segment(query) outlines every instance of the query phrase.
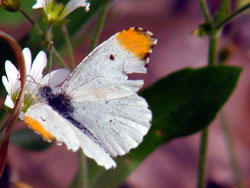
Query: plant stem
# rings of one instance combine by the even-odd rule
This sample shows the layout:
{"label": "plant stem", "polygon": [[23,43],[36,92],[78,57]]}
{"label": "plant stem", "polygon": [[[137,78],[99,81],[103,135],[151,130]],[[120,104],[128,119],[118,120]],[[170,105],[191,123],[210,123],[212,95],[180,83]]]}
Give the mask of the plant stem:
{"label": "plant stem", "polygon": [[250,8],[250,3],[249,3],[245,5],[244,6],[237,10],[232,13],[227,17],[220,22],[214,25],[213,28],[217,30],[221,28],[236,16],[240,14],[242,12],[249,8]]}
{"label": "plant stem", "polygon": [[205,188],[205,179],[206,163],[207,146],[208,144],[208,127],[207,127],[203,129],[202,132],[200,143],[199,159],[198,170],[199,173],[198,174],[197,188]]}
{"label": "plant stem", "polygon": [[11,115],[9,119],[8,124],[5,130],[4,140],[3,141],[1,145],[0,152],[0,179],[1,177],[7,160],[7,156],[9,141],[11,134],[12,131],[17,121],[22,108],[22,107],[25,91],[26,76],[25,61],[22,52],[21,46],[18,44],[16,40],[9,35],[5,33],[0,31],[0,37],[6,41],[11,46],[20,71],[20,81],[21,89],[18,97]]}
{"label": "plant stem", "polygon": [[208,65],[214,65],[216,64],[216,60],[217,54],[216,56],[217,50],[218,36],[219,34],[217,33],[215,33],[209,36],[209,48],[208,55],[209,53],[208,58]]}
{"label": "plant stem", "polygon": [[55,48],[54,46],[53,49],[53,53],[56,58],[57,58],[58,62],[59,65],[63,68],[67,68],[67,67],[63,59],[59,53]]}
{"label": "plant stem", "polygon": [[79,157],[79,158],[82,162],[83,177],[83,188],[88,188],[88,164],[86,155],[81,152],[83,151],[80,151],[81,153]]}
{"label": "plant stem", "polygon": [[91,52],[96,46],[99,40],[100,34],[102,30],[104,23],[104,21],[106,16],[108,4],[109,4],[109,0],[103,0],[102,5],[100,9],[99,17],[95,28],[92,40],[90,45],[89,52]]}
{"label": "plant stem", "polygon": [[53,55],[57,58],[58,62],[58,63],[62,68],[66,68],[67,67],[66,64],[63,59],[54,46],[52,46],[54,48],[51,48],[51,44],[53,45],[52,36],[52,27],[53,27],[52,25],[48,25],[48,27],[46,31],[46,35],[45,40],[48,44],[46,45],[50,51],[50,49],[52,49]]}
{"label": "plant stem", "polygon": [[19,12],[24,15],[25,18],[34,26],[35,26],[36,29],[39,35],[43,38],[44,37],[44,33],[40,28],[38,24],[34,21],[33,21],[31,17],[29,17],[29,16],[24,10],[20,9],[19,8]]}
{"label": "plant stem", "polygon": [[245,187],[243,183],[242,175],[240,167],[237,161],[238,161],[237,158],[236,154],[233,148],[233,143],[232,138],[229,127],[228,126],[223,112],[221,112],[220,115],[220,124],[222,128],[226,142],[228,151],[229,153],[231,164],[235,175],[235,179],[236,185],[238,188],[243,188]]}
{"label": "plant stem", "polygon": [[[21,9],[19,9],[19,12],[24,15],[25,18],[34,26],[35,26],[36,29],[39,35],[42,39],[44,41],[48,40],[45,38],[48,37],[48,35],[46,36],[45,37],[45,33],[41,30],[39,26],[25,11]],[[58,63],[61,67],[66,68],[66,65],[63,59],[56,49],[55,48],[54,46],[53,48],[53,53],[57,59],[58,61]],[[50,36],[49,37],[51,37],[51,33],[49,33]],[[49,32],[51,32],[50,30]],[[49,41],[50,43],[50,40]]]}
{"label": "plant stem", "polygon": [[61,26],[63,32],[66,43],[66,45],[68,49],[68,53],[70,58],[70,62],[72,70],[75,68],[75,62],[73,52],[72,46],[69,35],[67,28],[65,24],[63,24],[62,27]]}
{"label": "plant stem", "polygon": [[[81,150],[79,150],[79,168],[74,180],[72,184],[74,187],[75,183],[77,185],[82,185],[83,188],[88,188],[88,162],[87,158]],[[99,39],[100,34],[102,30],[106,14],[109,1],[108,0],[104,0],[100,10],[99,16],[96,27],[95,28],[93,38],[90,46],[89,51],[92,51],[96,46]],[[83,176],[84,177],[79,177],[79,176]]]}
{"label": "plant stem", "polygon": [[202,11],[204,18],[206,22],[211,24],[211,18],[208,8],[206,1],[207,0],[199,0],[200,7]]}
{"label": "plant stem", "polygon": [[[207,127],[203,129],[202,132],[200,143],[199,156],[198,173],[197,188],[205,188],[206,161],[206,157],[208,144],[208,131],[209,133],[208,127]],[[209,40],[208,59],[208,66],[215,65],[216,63],[217,43],[220,31],[215,31],[209,36]],[[205,0],[199,0],[202,12],[203,12],[204,19],[209,23],[211,24],[211,20],[209,12]]]}
{"label": "plant stem", "polygon": [[[204,129],[203,128],[200,142],[199,163],[198,168],[198,175],[197,188],[205,188],[205,181],[206,163],[206,157],[208,141],[208,127]],[[209,41],[208,60],[208,66],[215,65],[216,63],[216,59],[217,55],[216,54],[217,44],[219,33],[214,33],[216,34],[211,34],[209,37]]]}

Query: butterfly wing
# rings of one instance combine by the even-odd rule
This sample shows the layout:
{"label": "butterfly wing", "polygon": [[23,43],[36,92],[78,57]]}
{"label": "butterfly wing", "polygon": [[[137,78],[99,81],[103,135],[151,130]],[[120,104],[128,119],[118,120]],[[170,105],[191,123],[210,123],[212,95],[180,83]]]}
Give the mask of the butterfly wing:
{"label": "butterfly wing", "polygon": [[107,169],[112,168],[110,167],[115,167],[115,163],[108,153],[107,153],[95,143],[88,136],[81,132],[73,125],[63,117],[55,111],[48,105],[43,103],[37,103],[29,108],[25,115],[25,122],[34,130],[43,136],[47,141],[51,141],[56,140],[58,144],[65,143],[68,149],[76,151],[81,147],[84,153],[89,157],[94,159],[99,165],[103,166]]}
{"label": "butterfly wing", "polygon": [[127,74],[134,73],[146,73],[147,70],[145,66],[149,61],[148,57],[152,50],[152,47],[157,43],[150,32],[140,29],[130,28],[114,35],[100,45],[77,66],[75,70],[71,73],[62,86],[62,91],[68,94],[76,101],[91,101],[102,100],[125,97],[135,93],[143,86],[143,80],[128,80]]}
{"label": "butterfly wing", "polygon": [[148,61],[148,57],[151,52],[152,47],[156,44],[156,39],[153,38],[152,34],[141,29],[130,28],[115,35],[100,45],[88,56],[87,56],[69,76],[62,86],[62,91],[71,97],[73,106],[75,110],[72,115],[74,119],[81,123],[81,126],[85,127],[94,135],[96,139],[100,141],[111,156],[123,155],[128,152],[131,148],[135,148],[142,140],[143,136],[148,132],[151,124],[152,115],[147,103],[144,99],[135,93],[143,86],[143,80],[128,80],[127,74],[134,73],[146,73],[145,65]]}
{"label": "butterfly wing", "polygon": [[92,132],[104,147],[107,152],[112,156],[123,155],[127,153],[131,149],[137,147],[142,140],[144,135],[149,131],[152,115],[145,100],[137,95],[135,94],[126,97],[109,100],[90,101],[80,102],[73,102],[74,110],[73,117],[85,127]]}

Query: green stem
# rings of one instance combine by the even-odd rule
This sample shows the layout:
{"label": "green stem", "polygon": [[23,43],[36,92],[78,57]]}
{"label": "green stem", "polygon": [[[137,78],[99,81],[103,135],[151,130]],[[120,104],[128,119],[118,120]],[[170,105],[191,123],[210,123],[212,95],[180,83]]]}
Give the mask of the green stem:
{"label": "green stem", "polygon": [[66,45],[68,49],[68,53],[70,58],[70,62],[72,70],[74,69],[76,64],[75,63],[73,52],[72,46],[68,31],[66,25],[64,25],[66,24],[62,25],[62,27],[61,27],[63,32],[66,43]]}
{"label": "green stem", "polygon": [[[109,1],[108,0],[104,0],[100,10],[98,21],[96,26],[95,29],[92,41],[90,46],[89,51],[92,51],[96,46],[98,42],[100,34],[102,30],[104,21],[106,16],[107,9]],[[83,188],[88,188],[88,161],[86,157],[82,152],[83,151],[79,151],[79,168],[77,174],[82,174],[79,172],[83,172],[83,178],[82,176],[83,182]],[[76,182],[75,180],[74,183]]]}
{"label": "green stem", "polygon": [[95,28],[92,40],[90,45],[89,52],[91,52],[96,46],[99,40],[100,34],[102,30],[104,23],[104,21],[106,16],[108,4],[109,4],[109,0],[103,0],[102,5],[100,9],[99,17]]}
{"label": "green stem", "polygon": [[[46,37],[44,33],[40,28],[39,25],[30,17],[29,16],[24,10],[20,9],[19,10],[21,14],[23,14],[26,19],[34,26],[35,26],[36,29],[39,35],[42,39],[44,41],[48,40],[50,44],[51,38],[51,27],[48,29],[50,30],[49,33],[47,33]],[[57,59],[58,61],[58,63],[61,67],[66,68],[66,65],[63,59],[56,49],[55,48],[54,46],[53,48],[53,53]]]}
{"label": "green stem", "polygon": [[217,50],[218,36],[219,34],[217,33],[215,33],[209,36],[209,48],[208,55],[209,53],[208,58],[208,65],[215,65],[216,63],[217,54],[216,56]]}
{"label": "green stem", "polygon": [[36,29],[39,35],[43,38],[44,37],[44,33],[40,28],[38,24],[34,21],[33,20],[30,16],[29,18],[29,16],[24,10],[20,9],[19,8],[19,12],[22,14],[23,14],[24,17],[34,26],[35,26]]}
{"label": "green stem", "polygon": [[223,112],[221,112],[220,117],[220,124],[222,128],[226,142],[228,151],[229,153],[231,164],[235,175],[235,179],[236,185],[238,188],[243,188],[245,187],[243,183],[242,175],[240,167],[238,163],[237,157],[233,147],[233,143],[232,138],[229,127],[228,126]]}
{"label": "green stem", "polygon": [[[200,151],[199,160],[198,171],[198,175],[197,188],[205,188],[205,181],[206,163],[207,144],[208,142],[208,128],[206,128],[202,130],[202,132],[200,144]],[[219,34],[215,33],[216,34],[212,34],[209,38],[209,43],[208,60],[208,64],[209,66],[214,65],[216,64],[216,60],[217,54],[216,56],[217,43]]]}
{"label": "green stem", "polygon": [[206,22],[211,24],[211,18],[208,8],[206,1],[207,0],[199,0],[200,7],[202,11],[204,18],[206,21]]}
{"label": "green stem", "polygon": [[67,68],[66,64],[61,56],[57,50],[53,47],[53,54],[56,58],[58,60],[58,64],[63,68]]}
{"label": "green stem", "polygon": [[[197,188],[205,188],[206,163],[206,159],[208,140],[208,133],[209,131],[207,126],[206,128],[202,130],[202,133],[200,143],[199,161],[198,168],[198,173]],[[209,36],[209,41],[208,60],[208,66],[215,65],[216,63],[217,44],[218,42],[219,32],[215,32]],[[199,1],[201,6],[201,7],[204,17],[205,18],[207,22],[211,23],[211,19],[209,15],[207,6],[205,1],[201,0]]]}
{"label": "green stem", "polygon": [[[52,38],[52,27],[53,27],[52,25],[48,25],[48,29],[47,27],[45,42],[46,40],[48,44],[47,43],[47,47],[49,48],[50,51],[51,47],[51,43],[53,43],[52,40],[53,36]],[[65,62],[59,53],[54,46],[53,46],[52,50],[53,54],[56,58],[58,60],[58,64],[63,68],[66,68],[67,67]]]}
{"label": "green stem", "polygon": [[237,10],[232,13],[227,17],[220,22],[214,25],[213,28],[217,30],[221,28],[230,21],[236,16],[240,14],[242,12],[248,9],[249,7],[250,9],[250,3],[249,3],[245,5],[244,6]]}
{"label": "green stem", "polygon": [[199,156],[198,173],[198,175],[197,188],[205,188],[205,180],[206,164],[206,158],[208,142],[208,127],[207,127],[203,129],[202,132],[200,143]]}
{"label": "green stem", "polygon": [[82,162],[83,177],[83,188],[88,188],[88,163],[86,155],[82,153],[82,151],[79,152],[81,153],[79,157]]}

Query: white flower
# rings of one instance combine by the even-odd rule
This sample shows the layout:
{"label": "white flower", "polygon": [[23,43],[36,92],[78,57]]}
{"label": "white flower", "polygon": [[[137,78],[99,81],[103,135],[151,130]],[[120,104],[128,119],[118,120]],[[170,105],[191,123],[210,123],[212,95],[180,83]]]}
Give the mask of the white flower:
{"label": "white flower", "polygon": [[[46,54],[42,51],[39,52],[34,61],[32,65],[31,64],[32,60],[31,53],[28,47],[23,49],[23,54],[25,62],[25,67],[27,75],[27,81],[25,87],[25,94],[22,108],[22,112],[26,112],[29,107],[34,104],[37,100],[37,96],[39,93],[39,87],[46,85],[48,85],[53,88],[55,88],[65,80],[69,73],[69,71],[65,69],[58,69],[50,73],[43,77],[42,73],[47,64],[47,59]],[[8,59],[5,63],[6,76],[2,76],[2,81],[8,94],[4,104],[8,107],[12,109],[16,101],[20,91],[20,73],[16,68]],[[20,118],[22,119],[24,113],[21,113]]]}
{"label": "white flower", "polygon": [[46,18],[49,23],[51,23],[58,24],[63,23],[66,21],[65,18],[66,16],[75,10],[80,7],[85,7],[85,11],[89,11],[90,3],[85,0],[71,0],[65,5],[57,3],[55,0],[37,0],[36,3],[37,4],[34,4],[32,8],[35,9],[37,9],[42,8],[44,11],[47,18]]}

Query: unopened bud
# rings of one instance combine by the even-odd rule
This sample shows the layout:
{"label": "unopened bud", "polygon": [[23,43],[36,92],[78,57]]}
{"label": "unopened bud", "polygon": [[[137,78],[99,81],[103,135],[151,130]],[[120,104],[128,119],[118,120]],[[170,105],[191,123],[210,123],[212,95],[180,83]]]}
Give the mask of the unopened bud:
{"label": "unopened bud", "polygon": [[19,10],[20,6],[20,4],[18,0],[0,0],[0,6],[8,11],[14,12]]}

